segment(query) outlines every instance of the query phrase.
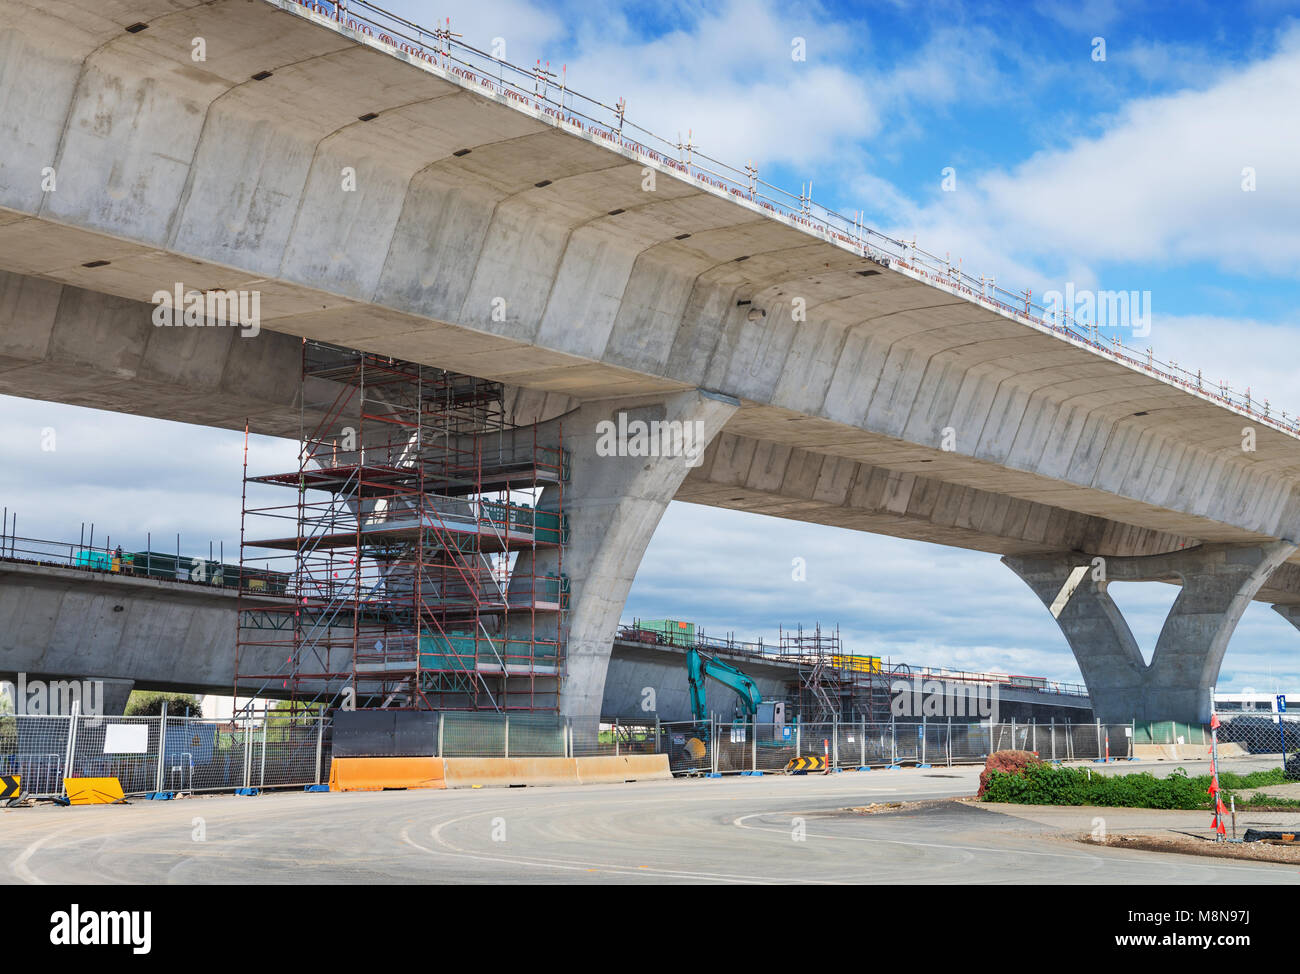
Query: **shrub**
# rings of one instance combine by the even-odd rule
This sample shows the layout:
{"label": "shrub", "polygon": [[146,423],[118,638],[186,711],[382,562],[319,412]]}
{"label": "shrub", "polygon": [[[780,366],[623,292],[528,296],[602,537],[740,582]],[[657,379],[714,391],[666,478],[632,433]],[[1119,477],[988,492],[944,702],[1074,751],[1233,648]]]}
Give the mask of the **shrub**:
{"label": "shrub", "polygon": [[996,773],[1010,774],[1014,775],[1019,774],[1031,765],[1043,763],[1033,752],[1018,750],[1002,750],[994,752],[988,756],[984,770],[981,774],[978,796],[983,796],[986,791],[991,774]]}
{"label": "shrub", "polygon": [[[1120,775],[1091,774],[1088,768],[1055,767],[1040,763],[1026,765],[1021,771],[1013,773],[997,770],[986,771],[987,785],[981,786],[981,796],[985,801],[1027,804],[1068,805],[1199,810],[1213,807],[1209,794],[1210,776],[1189,777],[1181,767],[1164,778],[1158,778],[1148,772]],[[1220,773],[1220,787],[1226,791],[1277,784],[1285,780],[1281,768],[1241,775],[1229,772]]]}

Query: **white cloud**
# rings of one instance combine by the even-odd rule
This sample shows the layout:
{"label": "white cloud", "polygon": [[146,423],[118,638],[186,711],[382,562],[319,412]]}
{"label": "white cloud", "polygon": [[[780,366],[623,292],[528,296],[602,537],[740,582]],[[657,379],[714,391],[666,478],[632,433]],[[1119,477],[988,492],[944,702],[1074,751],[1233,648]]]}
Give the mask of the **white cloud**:
{"label": "white cloud", "polygon": [[[1300,174],[1293,162],[1300,153],[1300,127],[1286,121],[1295,117],[1294,92],[1300,89],[1300,29],[1283,33],[1273,56],[1226,75],[1209,88],[1137,100],[1122,108],[1102,135],[1088,137],[1062,131],[1058,145],[1045,149],[1008,171],[993,171],[960,181],[959,189],[899,218],[922,233],[921,246],[931,250],[971,245],[977,253],[964,252],[969,260],[1000,249],[1010,259],[1029,254],[1037,266],[1102,261],[1209,262],[1236,274],[1292,274],[1300,269]],[[1249,166],[1255,171],[1256,191],[1244,193],[1242,172]]]}

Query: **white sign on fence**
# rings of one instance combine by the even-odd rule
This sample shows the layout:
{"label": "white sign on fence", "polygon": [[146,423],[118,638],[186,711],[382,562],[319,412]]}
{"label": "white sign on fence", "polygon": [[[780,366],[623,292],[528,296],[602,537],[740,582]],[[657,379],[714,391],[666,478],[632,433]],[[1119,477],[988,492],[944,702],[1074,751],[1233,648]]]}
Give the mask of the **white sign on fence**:
{"label": "white sign on fence", "polygon": [[144,724],[120,725],[110,724],[106,726],[103,754],[144,754],[148,748],[148,726]]}

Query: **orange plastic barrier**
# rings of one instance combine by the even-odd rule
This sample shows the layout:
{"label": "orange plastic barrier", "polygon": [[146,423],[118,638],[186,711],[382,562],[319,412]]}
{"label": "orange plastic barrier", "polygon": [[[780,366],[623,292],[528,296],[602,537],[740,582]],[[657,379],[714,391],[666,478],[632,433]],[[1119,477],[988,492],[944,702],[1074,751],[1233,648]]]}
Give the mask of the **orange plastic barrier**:
{"label": "orange plastic barrier", "polygon": [[441,789],[446,787],[444,764],[442,759],[430,757],[383,757],[379,758],[334,758],[331,763],[329,787],[331,791],[381,791],[387,789]]}
{"label": "orange plastic barrier", "polygon": [[667,754],[581,757],[576,759],[578,777],[581,784],[606,783],[622,783],[628,781],[668,780],[672,777]]}
{"label": "orange plastic barrier", "polygon": [[527,785],[548,785],[579,784],[576,762],[571,758],[446,758],[446,786],[451,788],[481,786],[496,787]]}

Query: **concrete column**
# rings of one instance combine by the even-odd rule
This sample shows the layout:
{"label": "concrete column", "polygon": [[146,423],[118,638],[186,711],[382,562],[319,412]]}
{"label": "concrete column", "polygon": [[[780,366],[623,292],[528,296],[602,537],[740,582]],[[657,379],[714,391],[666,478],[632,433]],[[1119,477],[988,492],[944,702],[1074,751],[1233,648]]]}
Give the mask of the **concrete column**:
{"label": "concrete column", "polygon": [[[1198,723],[1210,720],[1212,693],[1227,644],[1243,611],[1273,571],[1298,549],[1288,540],[1255,545],[1208,545],[1158,555],[1131,558],[1093,556],[1078,552],[1029,557],[1006,557],[1002,560],[1030,586],[1056,619],[1077,660],[1090,693],[1095,718],[1108,723],[1135,720],[1175,720]],[[1168,614],[1150,663],[1145,663],[1122,613],[1106,593],[1107,584],[1114,581],[1163,581],[1179,584],[1182,590]]]}
{"label": "concrete column", "polygon": [[1272,608],[1298,629],[1300,629],[1300,605],[1280,604],[1273,604]]}
{"label": "concrete column", "polygon": [[[564,445],[570,454],[570,480],[563,487],[563,502],[571,531],[560,567],[570,581],[564,676],[561,687],[561,712],[572,717],[600,716],[606,673],[614,638],[627,595],[644,552],[668,504],[689,471],[701,461],[704,449],[740,405],[734,398],[700,390],[691,390],[664,396],[588,402],[560,418]],[[634,436],[637,422],[674,424],[686,433],[679,448],[664,456],[663,437],[650,437],[652,453],[645,456]],[[535,570],[542,573],[555,567],[556,552],[538,551]],[[540,509],[553,508],[558,491],[548,487],[538,505]],[[528,573],[533,554],[524,551],[516,568],[516,576]],[[624,430],[630,435],[620,438],[617,433]]]}

